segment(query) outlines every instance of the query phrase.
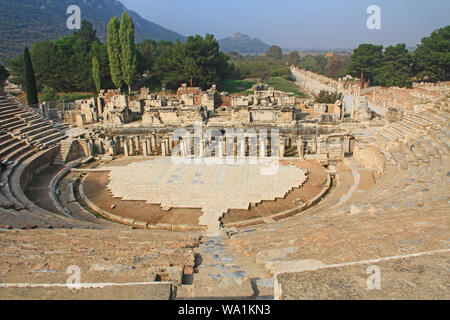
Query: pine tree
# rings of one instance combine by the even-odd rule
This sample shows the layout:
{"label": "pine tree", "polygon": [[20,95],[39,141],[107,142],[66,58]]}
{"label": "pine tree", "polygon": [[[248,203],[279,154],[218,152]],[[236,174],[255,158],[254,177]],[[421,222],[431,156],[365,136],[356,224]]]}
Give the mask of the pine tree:
{"label": "pine tree", "polygon": [[121,62],[121,46],[119,34],[120,25],[120,21],[117,17],[113,17],[110,21],[108,25],[107,32],[108,33],[107,44],[108,55],[110,68],[112,81],[117,88],[121,88],[123,79],[122,73]]}
{"label": "pine tree", "polygon": [[127,12],[124,12],[121,19],[119,35],[120,39],[121,51],[121,56],[122,74],[124,82],[128,85],[129,89],[129,93],[131,90],[131,86],[133,82],[136,75],[136,64],[137,60],[136,57],[135,34],[135,27],[131,17]]}
{"label": "pine tree", "polygon": [[25,47],[24,52],[24,91],[26,92],[28,105],[35,105],[39,103],[36,82],[32,63],[31,58],[28,48],[29,47]]}
{"label": "pine tree", "polygon": [[101,82],[100,67],[98,59],[95,55],[92,59],[92,76],[94,80],[95,86],[97,90],[97,92],[99,92],[101,88]]}

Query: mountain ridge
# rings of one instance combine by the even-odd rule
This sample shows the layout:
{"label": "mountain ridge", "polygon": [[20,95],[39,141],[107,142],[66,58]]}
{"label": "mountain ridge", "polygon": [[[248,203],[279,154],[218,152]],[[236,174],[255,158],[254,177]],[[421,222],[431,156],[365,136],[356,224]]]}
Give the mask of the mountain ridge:
{"label": "mountain ridge", "polygon": [[221,50],[225,52],[229,52],[233,51],[242,54],[259,54],[267,52],[271,45],[264,43],[261,39],[252,38],[248,35],[240,33],[234,33],[229,37],[219,40],[219,45]]}
{"label": "mountain ridge", "polygon": [[68,30],[66,22],[70,15],[66,13],[68,6],[77,5],[81,10],[81,19],[91,22],[98,33],[100,40],[106,42],[107,24],[114,15],[120,17],[123,11],[128,11],[136,26],[136,41],[142,41],[146,39],[176,41],[177,39],[184,41],[186,37],[143,18],[138,13],[127,9],[119,0],[60,0],[56,1],[50,0],[22,0],[18,1],[0,0],[0,63],[9,58],[13,58],[23,51],[24,46],[30,46],[36,42],[47,40],[55,40],[66,35],[72,34],[75,30]]}

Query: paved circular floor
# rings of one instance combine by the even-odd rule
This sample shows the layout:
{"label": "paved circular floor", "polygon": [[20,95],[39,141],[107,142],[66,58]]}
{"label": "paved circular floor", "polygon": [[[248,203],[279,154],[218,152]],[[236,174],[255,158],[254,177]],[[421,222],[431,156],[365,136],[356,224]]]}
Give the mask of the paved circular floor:
{"label": "paved circular floor", "polygon": [[267,165],[250,163],[248,159],[241,163],[229,164],[208,164],[204,163],[178,164],[173,162],[171,158],[159,158],[154,160],[133,163],[125,166],[118,166],[110,167],[109,177],[110,181],[107,187],[111,192],[113,196],[126,200],[146,201],[151,204],[160,204],[163,209],[169,209],[173,207],[186,208],[201,208],[203,214],[200,218],[200,225],[207,225],[209,235],[218,234],[219,226],[219,218],[230,209],[248,209],[250,204],[284,197],[293,188],[302,186],[306,179],[306,171],[292,165],[276,167],[274,171],[269,169]]}

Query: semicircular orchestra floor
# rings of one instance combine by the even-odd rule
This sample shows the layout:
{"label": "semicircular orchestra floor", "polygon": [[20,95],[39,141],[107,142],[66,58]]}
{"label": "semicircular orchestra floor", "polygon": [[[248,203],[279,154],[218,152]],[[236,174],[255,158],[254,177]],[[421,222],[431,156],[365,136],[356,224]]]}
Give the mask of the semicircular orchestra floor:
{"label": "semicircular orchestra floor", "polygon": [[[159,158],[152,160],[126,162],[122,161],[113,162],[101,169],[110,171],[93,172],[89,174],[84,183],[84,190],[87,197],[103,210],[112,211],[118,215],[154,224],[161,223],[196,225],[206,225],[212,233],[218,232],[220,217],[229,211],[232,221],[248,219],[261,214],[261,207],[268,207],[266,214],[272,213],[297,205],[295,199],[300,200],[313,195],[327,177],[322,165],[312,161],[281,161],[275,169],[264,164],[252,164],[249,160],[228,164],[185,163],[181,164],[174,163],[171,158]],[[314,181],[307,180],[308,175],[312,175]],[[307,188],[302,187],[306,182]],[[259,210],[255,210],[257,203]],[[300,190],[305,192],[299,195]]]}

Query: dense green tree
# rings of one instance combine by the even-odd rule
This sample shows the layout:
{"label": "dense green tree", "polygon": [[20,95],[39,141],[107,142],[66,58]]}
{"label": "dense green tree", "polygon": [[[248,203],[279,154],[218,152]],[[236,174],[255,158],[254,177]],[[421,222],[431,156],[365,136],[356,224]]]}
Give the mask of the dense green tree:
{"label": "dense green tree", "polygon": [[234,68],[231,74],[232,79],[261,78],[267,79],[269,77],[281,77],[285,78],[289,77],[290,73],[289,66],[282,60],[277,60],[266,56],[256,55],[237,56],[229,53],[226,54],[231,58],[230,61]]}
{"label": "dense green tree", "polygon": [[298,65],[298,64],[300,61],[300,57],[298,51],[293,51],[289,53],[286,58],[287,63],[289,63],[289,65]]}
{"label": "dense green tree", "polygon": [[98,37],[97,32],[93,27],[92,23],[88,22],[90,21],[83,20],[81,24],[80,30],[79,30],[75,32],[75,36],[79,38],[84,45],[85,43],[86,49],[89,49],[94,41],[98,40]]}
{"label": "dense green tree", "polygon": [[[92,56],[98,57],[100,72],[101,84],[107,88],[113,87],[110,74],[107,49],[98,39],[94,39],[96,32],[89,23],[85,22],[81,30],[69,35],[55,41],[45,41],[36,43],[30,50],[32,62],[34,68],[38,91],[40,91],[45,87],[49,87],[61,92],[80,91],[95,91],[95,84],[91,74],[92,66]],[[23,86],[24,82],[24,67],[23,54],[15,60],[8,61],[8,66],[11,71],[12,77],[12,81]]]}
{"label": "dense green tree", "polygon": [[328,59],[322,54],[320,55],[306,55],[305,57],[301,57],[299,62],[298,65],[299,68],[303,69],[323,75],[325,71],[325,67],[326,67],[328,63]]}
{"label": "dense green tree", "polygon": [[369,80],[372,84],[375,76],[378,70],[381,66],[383,62],[383,46],[379,45],[367,44],[362,44],[356,49],[355,49],[351,57],[351,61],[349,67],[348,65],[347,73],[355,77],[361,77],[361,73],[363,73],[364,79]]}
{"label": "dense green tree", "polygon": [[31,58],[28,48],[29,47],[25,47],[24,52],[24,90],[27,96],[28,105],[35,105],[39,103],[38,98],[38,93],[37,88],[34,71]]}
{"label": "dense green tree", "polygon": [[281,60],[283,57],[282,49],[278,46],[274,46],[276,45],[272,46],[271,46],[266,53],[266,56],[270,58],[276,59],[277,60]]}
{"label": "dense green tree", "polygon": [[90,52],[92,57],[96,57],[99,61],[100,75],[100,83],[103,88],[113,88],[114,84],[112,83],[109,64],[107,48],[98,40],[93,42],[91,48]]}
{"label": "dense green tree", "polygon": [[10,81],[15,84],[19,85],[23,87],[24,83],[24,58],[23,54],[21,54],[15,59],[11,59],[7,60],[7,65],[10,72]]}
{"label": "dense green tree", "polygon": [[412,56],[408,51],[405,44],[397,44],[399,45],[387,47],[384,54],[383,63],[374,78],[374,83],[378,85],[389,87],[390,86],[407,87],[411,87],[412,83],[412,70],[413,60]]}
{"label": "dense green tree", "polygon": [[217,83],[221,80],[226,78],[232,71],[232,67],[228,64],[229,57],[219,51],[219,44],[213,35],[207,34],[204,39],[200,35],[188,37],[185,43],[177,42],[174,46],[169,49],[167,55],[162,56],[156,61],[155,71],[165,83],[172,87],[176,87],[184,82],[192,82],[193,85],[201,87],[205,89],[211,85]]}
{"label": "dense green tree", "polygon": [[46,86],[51,87],[59,87],[58,82],[62,80],[60,77],[55,77],[55,71],[57,68],[58,61],[57,56],[57,49],[54,43],[50,41],[44,41],[35,44],[30,50],[30,52],[34,68],[38,91],[42,90],[42,88]]}
{"label": "dense green tree", "polygon": [[41,92],[40,98],[41,102],[50,102],[58,100],[58,98],[56,90],[50,87],[44,87],[44,88]]}
{"label": "dense green tree", "polygon": [[2,65],[0,63],[0,91],[2,91],[5,84],[5,82],[8,78],[10,74],[8,70]]}
{"label": "dense green tree", "polygon": [[97,92],[99,92],[101,88],[101,82],[100,67],[98,59],[95,55],[92,59],[92,76],[94,80],[95,85],[97,90]]}
{"label": "dense green tree", "polygon": [[[148,71],[152,71],[158,58],[168,53],[169,49],[174,46],[173,42],[161,40],[157,41],[149,39],[144,41],[137,44],[138,66],[137,70]],[[143,60],[140,61],[141,57]]]}
{"label": "dense green tree", "polygon": [[424,37],[421,43],[415,51],[414,55],[415,61],[415,70],[417,74],[417,77],[422,78],[426,76],[433,80],[447,81],[450,80],[450,25],[432,32],[429,37]]}
{"label": "dense green tree", "polygon": [[135,34],[135,27],[131,17],[127,12],[123,12],[119,30],[119,34],[121,49],[121,56],[122,76],[124,81],[128,86],[130,93],[131,91],[131,86],[135,78],[137,72],[136,69],[136,65],[137,61],[136,57]]}
{"label": "dense green tree", "polygon": [[121,64],[121,46],[119,34],[120,25],[120,21],[117,17],[113,17],[110,21],[107,28],[108,34],[107,42],[107,46],[109,62],[111,77],[114,84],[117,88],[121,88],[123,81],[122,69]]}

